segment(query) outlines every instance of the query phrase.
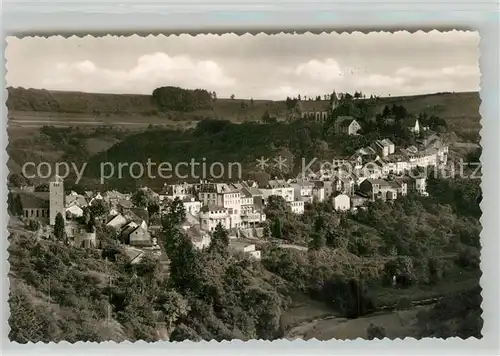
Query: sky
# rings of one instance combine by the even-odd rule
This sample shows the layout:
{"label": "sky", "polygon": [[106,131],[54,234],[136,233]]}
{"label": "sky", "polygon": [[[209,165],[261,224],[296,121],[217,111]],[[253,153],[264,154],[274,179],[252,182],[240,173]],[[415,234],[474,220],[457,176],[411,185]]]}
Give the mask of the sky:
{"label": "sky", "polygon": [[98,38],[88,36],[81,38],[45,37],[7,38],[6,56],[8,72],[6,76],[7,86],[105,93],[151,94],[154,89],[161,86],[177,86],[190,89],[200,88],[215,91],[219,97],[230,97],[281,100],[287,97],[325,95],[333,91],[354,93],[360,91],[367,95],[394,96],[445,92],[478,91],[480,86],[479,55],[479,33],[470,31],[430,32],[400,32],[345,33],[254,35],[196,35],[132,37],[107,36]]}

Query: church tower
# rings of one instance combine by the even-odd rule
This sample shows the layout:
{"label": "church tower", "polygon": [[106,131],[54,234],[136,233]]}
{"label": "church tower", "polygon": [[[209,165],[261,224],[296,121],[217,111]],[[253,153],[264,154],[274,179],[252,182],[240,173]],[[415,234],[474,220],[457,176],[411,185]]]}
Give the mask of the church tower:
{"label": "church tower", "polygon": [[332,111],[336,109],[339,101],[335,91],[333,91],[333,93],[331,95],[330,102],[331,106],[330,110]]}
{"label": "church tower", "polygon": [[57,214],[60,212],[64,219],[65,217],[64,194],[64,190],[63,179],[56,174],[49,183],[49,221],[50,225],[54,225]]}

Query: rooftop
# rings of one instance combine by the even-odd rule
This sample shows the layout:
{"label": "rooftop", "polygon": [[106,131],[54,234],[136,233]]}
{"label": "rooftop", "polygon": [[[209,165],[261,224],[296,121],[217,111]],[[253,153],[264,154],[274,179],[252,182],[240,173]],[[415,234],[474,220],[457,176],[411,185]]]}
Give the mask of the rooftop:
{"label": "rooftop", "polygon": [[18,194],[20,198],[23,209],[49,209],[49,192],[42,192],[24,193],[24,192]]}

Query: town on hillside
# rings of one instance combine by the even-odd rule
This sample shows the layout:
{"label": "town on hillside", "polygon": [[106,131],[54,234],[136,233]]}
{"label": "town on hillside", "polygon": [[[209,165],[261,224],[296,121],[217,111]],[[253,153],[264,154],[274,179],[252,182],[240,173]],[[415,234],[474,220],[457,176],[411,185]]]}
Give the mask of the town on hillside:
{"label": "town on hillside", "polygon": [[[213,233],[219,225],[228,231],[231,245],[234,250],[243,252],[256,259],[260,259],[259,243],[270,238],[266,221],[266,206],[270,198],[278,197],[284,201],[293,214],[303,214],[308,204],[329,201],[337,212],[354,212],[365,207],[368,202],[379,200],[387,203],[411,193],[427,197],[426,182],[428,176],[419,173],[419,169],[439,169],[447,166],[448,147],[436,134],[428,133],[417,144],[409,147],[398,147],[388,139],[377,140],[369,146],[359,149],[352,156],[336,157],[316,171],[291,179],[270,179],[266,181],[217,182],[203,181],[196,183],[180,182],[176,184],[166,184],[159,192],[144,186],[134,193],[122,193],[115,190],[103,191],[86,191],[82,194],[65,190],[63,180],[57,176],[53,177],[48,184],[48,192],[36,192],[34,186],[23,186],[10,189],[9,201],[16,215],[36,230],[41,238],[58,237],[74,247],[99,248],[95,224],[102,224],[125,247],[133,263],[140,261],[142,255],[149,252],[157,256],[161,255],[160,240],[162,214],[167,210],[169,203],[175,200],[182,202],[186,215],[182,227],[196,249],[208,248]],[[357,131],[351,131],[354,120],[346,127],[349,135],[356,135]],[[411,129],[418,134],[420,127],[417,119]],[[59,225],[64,225],[64,231],[60,231]]]}
{"label": "town on hillside", "polygon": [[147,36],[65,37],[57,36],[8,38],[7,49],[7,176],[9,315],[9,341],[21,344],[186,341],[228,341],[319,340],[477,338],[476,348],[493,335],[482,328],[488,316],[484,281],[490,281],[494,269],[484,269],[483,251],[491,253],[483,224],[492,216],[490,182],[483,178],[481,135],[487,127],[481,117],[480,72],[477,49],[480,38],[478,31],[433,31],[299,33]]}

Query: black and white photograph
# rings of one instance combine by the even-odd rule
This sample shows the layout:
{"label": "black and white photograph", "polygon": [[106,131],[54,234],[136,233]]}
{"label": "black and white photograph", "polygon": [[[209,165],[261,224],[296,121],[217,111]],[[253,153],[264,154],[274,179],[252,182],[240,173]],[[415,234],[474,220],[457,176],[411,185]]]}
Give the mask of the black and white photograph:
{"label": "black and white photograph", "polygon": [[409,31],[196,35],[7,37],[5,48],[7,97],[8,215],[9,340],[19,343],[132,341],[331,340],[430,338],[481,338],[483,324],[481,304],[481,142],[479,36],[478,31]]}

